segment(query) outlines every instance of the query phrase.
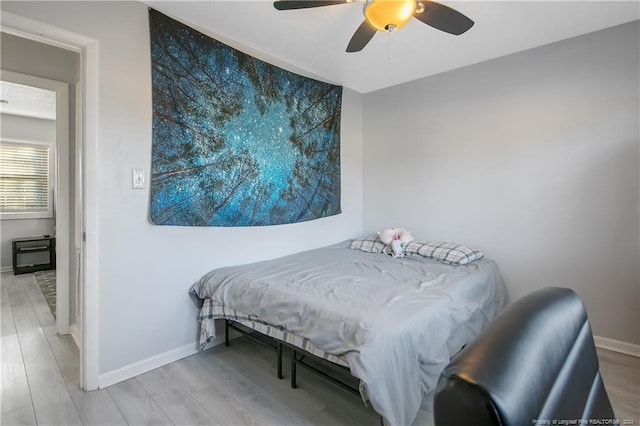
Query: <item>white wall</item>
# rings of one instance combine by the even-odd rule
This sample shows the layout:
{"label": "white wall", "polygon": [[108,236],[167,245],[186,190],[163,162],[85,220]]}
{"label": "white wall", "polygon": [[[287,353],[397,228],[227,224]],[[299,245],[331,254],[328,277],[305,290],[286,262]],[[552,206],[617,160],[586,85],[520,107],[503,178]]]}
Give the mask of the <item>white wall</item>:
{"label": "white wall", "polygon": [[640,343],[640,302],[638,234],[639,172],[639,22],[631,23],[364,95],[364,231],[376,231],[392,225],[410,229],[417,238],[465,243],[482,250],[500,264],[513,300],[544,286],[565,286],[575,289],[585,302],[595,335],[636,344]]}
{"label": "white wall", "polygon": [[[55,222],[53,218],[43,218],[39,219],[0,219],[0,267],[4,270],[12,270],[12,254],[11,239],[18,238],[45,235],[54,235]],[[4,114],[0,114],[0,135],[2,139],[11,140],[36,142],[50,144],[53,148],[56,137],[55,121]],[[35,253],[22,261],[39,263],[48,261],[48,253]],[[55,150],[51,150],[51,155],[55,156]]]}
{"label": "white wall", "polygon": [[87,238],[98,234],[99,281],[86,284],[99,287],[99,363],[102,376],[157,355],[190,345],[195,349],[197,336],[196,309],[186,293],[191,284],[212,268],[270,258],[343,240],[360,234],[362,221],[362,96],[349,90],[344,91],[342,125],[342,214],[301,224],[255,228],[194,228],[153,226],[148,219],[149,191],[131,189],[131,169],[150,170],[152,117],[148,14],[146,5],[132,2],[14,2],[2,1],[3,10],[88,36],[99,40],[99,111],[98,157],[100,161],[98,173],[98,187],[86,189],[98,193],[98,229],[87,231]]}

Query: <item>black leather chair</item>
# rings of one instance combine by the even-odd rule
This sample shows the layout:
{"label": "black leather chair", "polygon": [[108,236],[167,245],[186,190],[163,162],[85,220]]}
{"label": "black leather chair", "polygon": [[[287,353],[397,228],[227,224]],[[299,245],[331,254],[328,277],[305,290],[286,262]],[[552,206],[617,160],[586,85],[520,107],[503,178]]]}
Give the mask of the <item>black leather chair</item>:
{"label": "black leather chair", "polygon": [[[507,307],[478,338],[453,358],[440,377],[434,401],[435,425],[440,426],[471,425],[511,425],[516,426],[550,424],[606,424],[615,416],[603,384],[592,334],[584,307],[578,296],[571,290],[563,288],[546,288],[528,295]],[[596,419],[604,420],[604,423],[596,423]]]}

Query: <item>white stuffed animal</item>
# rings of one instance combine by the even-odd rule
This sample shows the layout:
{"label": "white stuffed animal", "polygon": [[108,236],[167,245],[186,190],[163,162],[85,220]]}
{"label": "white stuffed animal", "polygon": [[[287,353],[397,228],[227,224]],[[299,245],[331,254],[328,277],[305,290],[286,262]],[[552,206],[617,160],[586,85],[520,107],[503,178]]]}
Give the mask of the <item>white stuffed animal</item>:
{"label": "white stuffed animal", "polygon": [[409,231],[402,228],[389,228],[379,233],[380,239],[384,244],[391,246],[394,258],[400,257],[404,257],[404,246],[409,242],[413,241],[413,238]]}
{"label": "white stuffed animal", "polygon": [[393,253],[393,258],[404,257],[404,252],[403,243],[399,240],[395,239],[397,240],[392,240],[391,245],[391,246]]}

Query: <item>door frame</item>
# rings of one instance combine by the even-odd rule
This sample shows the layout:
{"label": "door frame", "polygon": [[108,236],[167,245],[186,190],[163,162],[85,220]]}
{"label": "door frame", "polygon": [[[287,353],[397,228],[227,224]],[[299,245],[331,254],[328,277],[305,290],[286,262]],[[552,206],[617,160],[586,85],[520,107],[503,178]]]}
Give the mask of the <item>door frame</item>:
{"label": "door frame", "polygon": [[[81,313],[79,326],[80,378],[80,387],[86,391],[98,389],[99,383],[99,304],[98,224],[98,132],[99,118],[98,114],[99,94],[99,43],[96,39],[11,13],[3,11],[0,17],[3,32],[80,53],[80,77],[78,87],[82,94],[80,103],[77,107],[80,133],[76,135],[76,148],[82,150],[82,167],[75,179],[80,179],[82,183],[82,243],[79,266],[82,272],[79,277],[81,299],[76,304]],[[67,253],[71,256],[77,255],[67,246]]]}
{"label": "door frame", "polygon": [[9,82],[54,91],[56,95],[56,132],[54,168],[55,174],[54,197],[53,201],[56,244],[56,293],[56,332],[62,335],[70,333],[69,307],[70,271],[70,261],[72,253],[70,249],[70,197],[69,184],[70,180],[69,161],[69,85],[65,82],[4,70],[1,70],[0,79]]}

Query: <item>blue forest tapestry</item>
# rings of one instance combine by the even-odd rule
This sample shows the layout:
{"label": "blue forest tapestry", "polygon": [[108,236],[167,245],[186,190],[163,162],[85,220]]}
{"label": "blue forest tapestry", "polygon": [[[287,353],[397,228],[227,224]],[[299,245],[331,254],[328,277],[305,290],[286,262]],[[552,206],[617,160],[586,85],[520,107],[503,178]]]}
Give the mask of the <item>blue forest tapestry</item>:
{"label": "blue forest tapestry", "polygon": [[340,213],[340,124],[342,88],[292,73],[266,63],[236,50],[156,11],[149,9],[153,100],[153,125],[150,217],[153,224],[187,226],[263,226],[307,221]]}

